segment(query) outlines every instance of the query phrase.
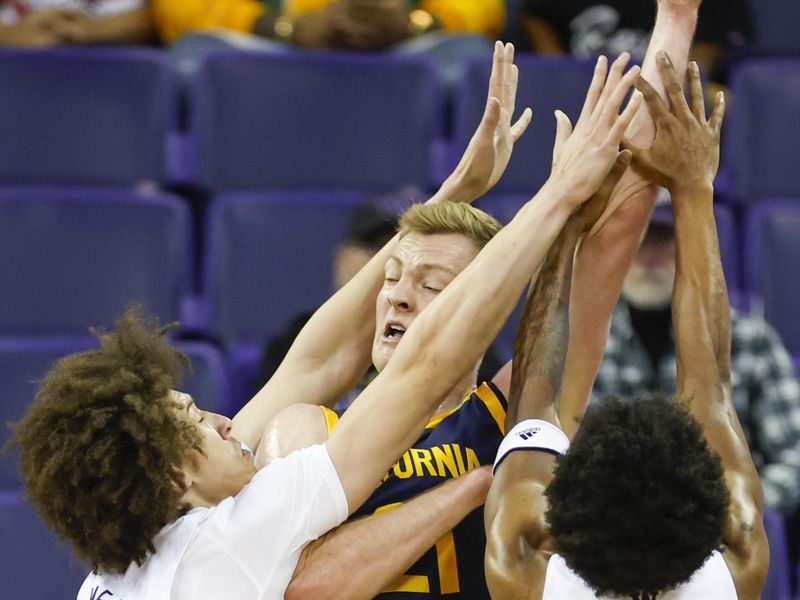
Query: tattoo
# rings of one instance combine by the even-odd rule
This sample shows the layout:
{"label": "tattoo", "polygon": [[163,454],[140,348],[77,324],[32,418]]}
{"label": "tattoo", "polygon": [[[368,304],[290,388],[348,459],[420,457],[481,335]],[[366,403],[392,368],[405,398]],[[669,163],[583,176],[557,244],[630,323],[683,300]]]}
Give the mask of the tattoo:
{"label": "tattoo", "polygon": [[[568,316],[570,283],[575,241],[574,237],[562,233],[554,244],[531,283],[531,287],[522,312],[514,346],[514,364],[509,402],[509,417],[516,421],[522,404],[524,419],[551,406],[558,413],[559,397],[568,341]],[[537,381],[541,385],[531,385]]]}
{"label": "tattoo", "polygon": [[752,523],[748,522],[742,522],[741,525],[742,530],[749,532],[753,531],[753,527]]}

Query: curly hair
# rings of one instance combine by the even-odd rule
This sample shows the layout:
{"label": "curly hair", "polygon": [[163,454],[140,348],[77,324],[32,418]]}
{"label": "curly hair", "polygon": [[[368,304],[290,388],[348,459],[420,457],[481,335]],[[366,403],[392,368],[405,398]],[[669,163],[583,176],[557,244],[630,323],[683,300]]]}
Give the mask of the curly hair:
{"label": "curly hair", "polygon": [[14,443],[20,446],[20,468],[27,493],[44,523],[72,544],[75,555],[91,564],[93,569],[122,574],[133,561],[140,565],[154,549],[152,540],[161,528],[187,510],[180,500],[186,489],[182,467],[203,451],[198,431],[177,417],[169,390],[179,381],[182,367],[189,367],[187,358],[172,348],[161,336],[173,326],[159,328],[157,320],[143,315],[139,307],[130,308],[120,319],[111,333],[92,332],[100,338],[100,349],[73,354],[59,360],[43,380],[33,403],[15,428]]}
{"label": "curly hair", "polygon": [[546,516],[556,550],[571,568],[599,593],[646,599],[685,582],[720,544],[723,528],[727,520],[730,500],[719,457],[709,449],[700,425],[683,406],[659,396],[641,396],[628,401],[608,397],[588,411],[568,452],[558,459],[553,479],[547,489],[548,509]]}

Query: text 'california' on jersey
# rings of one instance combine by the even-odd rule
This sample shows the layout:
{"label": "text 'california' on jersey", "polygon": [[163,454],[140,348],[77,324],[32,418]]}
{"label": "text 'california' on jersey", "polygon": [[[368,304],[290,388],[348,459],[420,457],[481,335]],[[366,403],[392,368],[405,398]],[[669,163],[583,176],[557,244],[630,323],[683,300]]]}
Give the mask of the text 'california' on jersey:
{"label": "text 'california' on jersey", "polygon": [[[420,437],[388,472],[380,486],[351,517],[356,518],[391,509],[421,493],[477,467],[492,464],[503,436],[507,403],[502,393],[491,383],[484,383],[465,398],[458,407],[431,419]],[[449,600],[489,600],[484,571],[485,536],[482,506],[472,512],[458,525],[439,540],[402,576],[376,598],[380,600],[403,600],[443,598]],[[335,414],[326,410],[329,431],[336,422]]]}

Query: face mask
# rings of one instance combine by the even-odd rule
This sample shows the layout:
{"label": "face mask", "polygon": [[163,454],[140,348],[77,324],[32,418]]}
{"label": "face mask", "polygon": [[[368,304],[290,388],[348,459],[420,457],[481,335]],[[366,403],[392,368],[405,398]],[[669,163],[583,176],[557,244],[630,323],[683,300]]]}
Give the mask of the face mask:
{"label": "face mask", "polygon": [[644,266],[634,263],[631,267],[623,285],[622,295],[626,301],[634,307],[643,310],[653,310],[665,308],[670,304],[672,295],[675,272],[674,266]]}

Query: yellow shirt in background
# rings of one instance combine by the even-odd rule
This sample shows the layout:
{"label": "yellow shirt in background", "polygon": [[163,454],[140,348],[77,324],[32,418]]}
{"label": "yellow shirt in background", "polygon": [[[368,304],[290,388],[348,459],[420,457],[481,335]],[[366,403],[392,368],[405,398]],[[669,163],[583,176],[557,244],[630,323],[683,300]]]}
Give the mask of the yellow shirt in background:
{"label": "yellow shirt in background", "polygon": [[[265,6],[260,0],[153,0],[152,7],[155,22],[162,41],[167,43],[188,32],[222,28],[245,33],[251,32],[256,21],[265,12]],[[502,29],[505,18],[504,0],[418,0],[416,7],[428,12],[436,18],[446,31],[479,33],[495,37]],[[333,0],[284,0],[283,11],[289,16],[297,16],[321,9]]]}

